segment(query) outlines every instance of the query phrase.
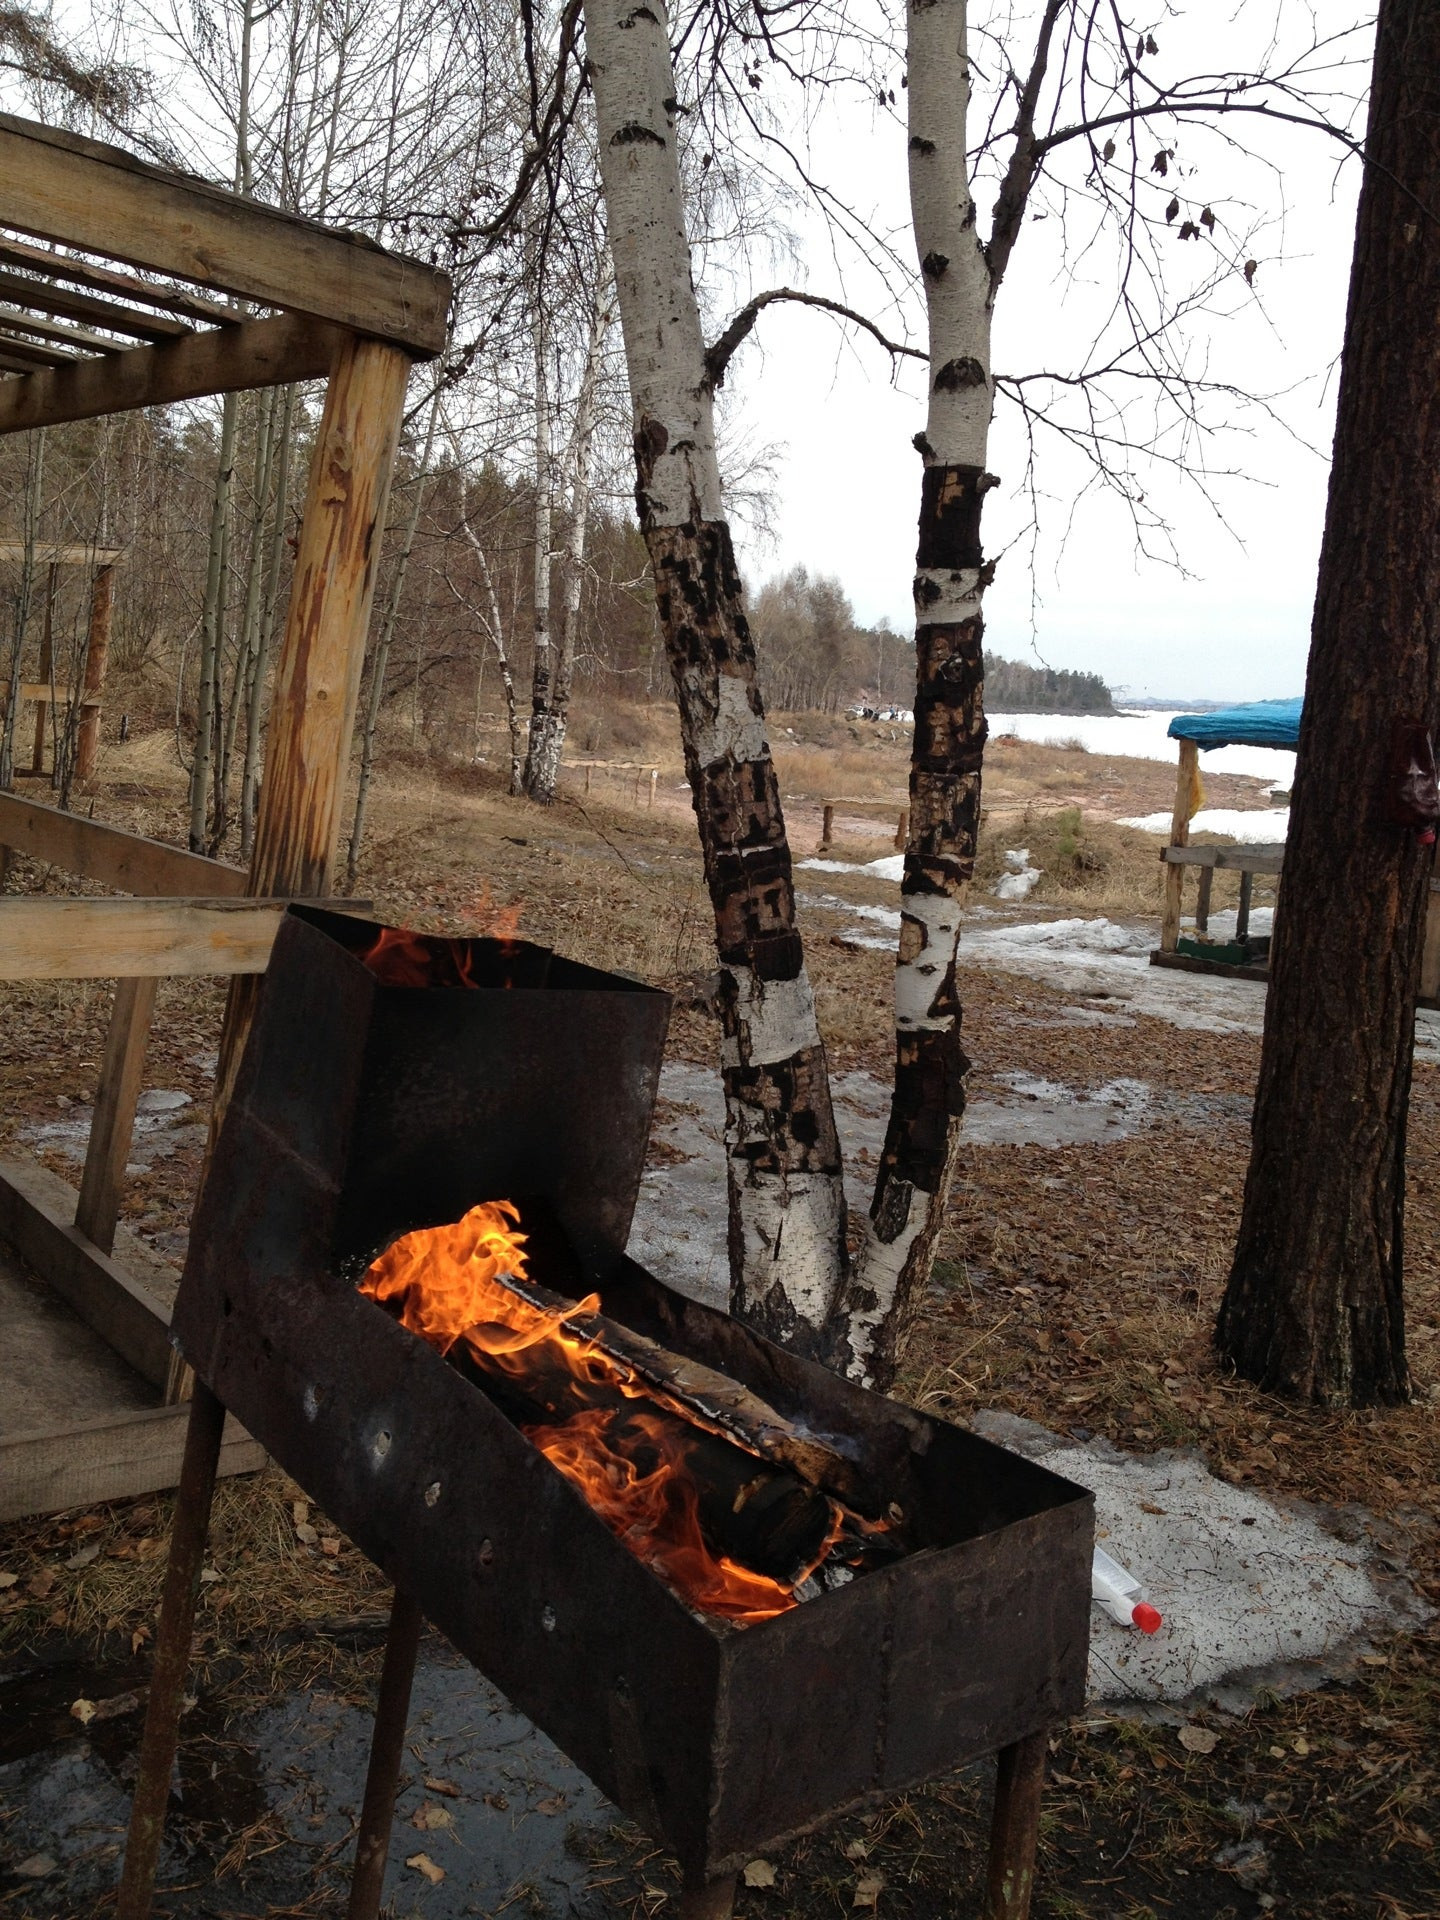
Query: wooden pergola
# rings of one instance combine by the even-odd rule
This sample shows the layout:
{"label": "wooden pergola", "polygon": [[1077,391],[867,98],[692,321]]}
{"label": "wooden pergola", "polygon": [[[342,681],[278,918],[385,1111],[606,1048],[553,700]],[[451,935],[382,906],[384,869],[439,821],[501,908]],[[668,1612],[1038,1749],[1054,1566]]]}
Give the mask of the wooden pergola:
{"label": "wooden pergola", "polygon": [[[249,872],[10,795],[0,795],[0,873],[9,848],[37,855],[73,874],[140,897],[96,899],[8,896],[0,900],[0,979],[87,978],[119,980],[80,1192],[33,1162],[0,1162],[0,1238],[165,1404],[54,1419],[50,1427],[0,1433],[0,1519],[174,1485],[184,1439],[187,1383],[167,1344],[171,1277],[117,1223],[157,982],[167,974],[232,976],[215,1098],[222,1109],[253,1011],[256,987],[286,899],[327,895],[338,846],[344,780],[409,368],[443,349],[451,290],[443,273],[370,242],[145,162],[122,150],[8,116],[0,116],[0,434],[240,390],[326,377],[274,689],[253,860]],[[233,1471],[258,1462],[244,1434],[230,1434],[224,1458]],[[39,1358],[64,1373],[53,1349]]]}

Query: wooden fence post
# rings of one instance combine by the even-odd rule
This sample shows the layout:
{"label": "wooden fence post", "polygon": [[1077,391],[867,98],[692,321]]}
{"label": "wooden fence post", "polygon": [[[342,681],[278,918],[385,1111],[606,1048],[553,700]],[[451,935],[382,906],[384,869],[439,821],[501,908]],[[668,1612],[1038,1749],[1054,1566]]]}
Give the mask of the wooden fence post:
{"label": "wooden fence post", "polygon": [[98,758],[102,697],[111,633],[113,606],[114,565],[106,564],[97,569],[93,582],[89,630],[77,741],[75,774],[77,781],[86,781],[93,776]]}
{"label": "wooden fence post", "polygon": [[158,984],[156,976],[121,979],[117,984],[75,1218],[76,1229],[106,1254],[113,1249],[120,1202]]}
{"label": "wooden fence post", "polygon": [[904,852],[908,843],[910,820],[910,812],[907,808],[901,810],[899,814],[894,842],[895,850]]}
{"label": "wooden fence post", "polygon": [[824,802],[822,820],[822,832],[819,851],[826,851],[832,843],[834,824],[834,804]]}
{"label": "wooden fence post", "polygon": [[[1179,743],[1177,786],[1171,826],[1170,846],[1188,846],[1190,835],[1190,802],[1198,767],[1198,745],[1193,741],[1182,739]],[[1183,905],[1184,866],[1168,862],[1164,865],[1164,887],[1161,934],[1161,951],[1172,952],[1177,948]]]}

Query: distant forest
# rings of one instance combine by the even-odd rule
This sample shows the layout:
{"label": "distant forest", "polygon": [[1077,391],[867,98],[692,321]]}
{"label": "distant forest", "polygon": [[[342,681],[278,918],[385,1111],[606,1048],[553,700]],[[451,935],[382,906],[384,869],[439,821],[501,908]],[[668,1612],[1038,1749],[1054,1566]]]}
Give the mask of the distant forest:
{"label": "distant forest", "polygon": [[1045,712],[1083,714],[1115,712],[1110,688],[1098,674],[1048,668],[1004,659],[986,650],[984,658],[986,707],[992,712]]}

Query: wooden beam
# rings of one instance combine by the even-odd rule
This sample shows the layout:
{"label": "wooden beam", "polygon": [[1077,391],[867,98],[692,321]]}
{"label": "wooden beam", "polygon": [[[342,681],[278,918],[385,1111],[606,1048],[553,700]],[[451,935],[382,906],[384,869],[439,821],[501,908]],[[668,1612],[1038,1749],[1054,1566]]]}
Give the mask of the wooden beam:
{"label": "wooden beam", "polygon": [[246,890],[245,870],[68,812],[0,792],[0,846],[8,846],[69,873],[143,896],[239,896]]}
{"label": "wooden beam", "polygon": [[[85,260],[7,238],[0,239],[0,262],[44,275],[47,281],[56,279],[126,300],[134,300],[207,324],[231,322],[237,317],[235,309],[182,288],[158,286]],[[150,316],[136,315],[135,319],[146,319]]]}
{"label": "wooden beam", "polygon": [[155,343],[183,337],[194,330],[180,321],[167,316],[139,312],[93,296],[0,270],[0,296],[21,306],[97,325]]}
{"label": "wooden beam", "polygon": [[118,148],[5,115],[0,117],[0,220],[31,234],[268,306],[297,310],[403,346],[422,357],[436,354],[444,345],[451,284],[439,271],[354,236],[257,203],[193,177],[155,167]]}
{"label": "wooden beam", "polygon": [[[84,543],[35,542],[34,557],[36,565],[74,564],[97,567],[122,564],[126,549],[94,546]],[[22,540],[0,539],[0,560],[24,560],[27,544]]]}
{"label": "wooden beam", "polygon": [[[184,1405],[115,1414],[46,1431],[0,1436],[0,1522],[137,1497],[177,1486],[189,1419],[189,1407]],[[233,1419],[226,1419],[218,1473],[226,1477],[263,1470],[268,1459],[262,1447]]]}
{"label": "wooden beam", "polygon": [[71,324],[54,320],[42,314],[34,314],[0,304],[0,325],[14,332],[31,334],[42,341],[53,341],[62,346],[73,346],[85,352],[112,353],[125,350],[129,343]]}
{"label": "wooden beam", "polygon": [[[0,980],[47,979],[104,979],[149,976],[223,976],[264,972],[286,902],[279,899],[125,899],[14,895],[0,898]],[[324,902],[338,912],[354,906],[348,899]]]}
{"label": "wooden beam", "polygon": [[1277,874],[1282,870],[1284,845],[1243,844],[1229,847],[1202,845],[1164,846],[1160,851],[1160,858],[1168,865],[1270,874]]}
{"label": "wooden beam", "polygon": [[[306,501],[295,560],[284,639],[270,707],[265,769],[248,887],[254,894],[321,895],[329,885],[341,833],[341,809],[393,464],[403,413],[410,361],[392,346],[351,336],[337,352],[312,455]],[[221,1040],[212,1126],[218,1128],[255,1010],[257,983],[237,979],[232,985]]]}
{"label": "wooden beam", "polygon": [[87,1239],[107,1255],[113,1248],[158,984],[155,977],[119,979],[116,988],[74,1223]]}
{"label": "wooden beam", "polygon": [[53,347],[21,339],[10,333],[0,332],[0,349],[9,360],[38,369],[70,367],[81,363],[78,356]]}
{"label": "wooden beam", "polygon": [[94,1247],[74,1225],[76,1191],[37,1161],[0,1161],[0,1237],[141,1376],[163,1391],[169,1375],[172,1355],[168,1334],[174,1275],[154,1293],[109,1255]]}
{"label": "wooden beam", "polygon": [[341,334],[323,323],[288,314],[187,336],[164,346],[135,348],[0,386],[0,434],[226,392],[282,384],[317,377],[328,369]]}
{"label": "wooden beam", "polygon": [[1181,971],[1266,982],[1269,977],[1267,964],[1255,964],[1233,965],[1218,961],[1194,957],[1174,951],[1159,949],[1150,952],[1149,964]]}

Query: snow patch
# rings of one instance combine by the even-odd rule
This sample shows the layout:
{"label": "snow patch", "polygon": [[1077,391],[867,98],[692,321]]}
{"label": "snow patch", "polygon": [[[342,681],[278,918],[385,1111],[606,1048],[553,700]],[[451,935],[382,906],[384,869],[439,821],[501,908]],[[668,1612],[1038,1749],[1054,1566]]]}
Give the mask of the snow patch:
{"label": "snow patch", "polygon": [[1026,899],[1042,877],[1042,871],[1032,865],[1028,848],[1007,850],[1004,856],[1008,870],[998,878],[992,890],[994,896],[1004,901],[1021,901]]}
{"label": "snow patch", "polygon": [[[1244,844],[1272,845],[1284,842],[1288,833],[1289,808],[1257,809],[1253,810],[1206,808],[1196,813],[1189,822],[1192,831],[1225,834]],[[1116,824],[1154,833],[1170,834],[1173,813],[1166,809],[1143,816],[1119,819]]]}
{"label": "snow patch", "polygon": [[[987,715],[990,741],[1008,733],[1029,742],[1061,747],[1077,740],[1094,756],[1147,758],[1177,765],[1178,745],[1166,732],[1177,711],[1124,710],[1114,715],[1078,715],[995,713]],[[1231,746],[1202,752],[1201,770],[1250,776],[1288,788],[1293,780],[1295,755],[1292,750],[1242,746]]]}

